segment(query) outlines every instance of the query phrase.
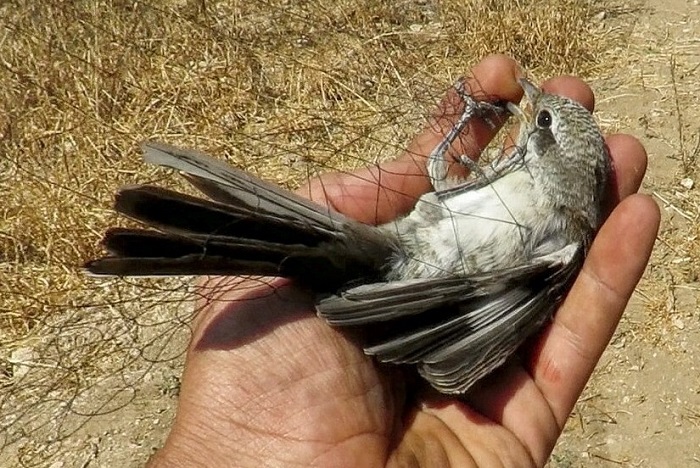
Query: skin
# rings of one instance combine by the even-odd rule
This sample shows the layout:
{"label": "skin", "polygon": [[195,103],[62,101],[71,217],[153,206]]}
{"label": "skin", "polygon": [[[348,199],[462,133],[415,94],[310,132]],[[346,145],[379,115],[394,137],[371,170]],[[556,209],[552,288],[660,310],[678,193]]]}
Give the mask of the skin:
{"label": "skin", "polygon": [[[164,447],[153,456],[149,466],[285,466],[354,467],[399,466],[405,467],[544,466],[574,405],[605,348],[648,261],[659,225],[659,209],[651,198],[637,193],[646,169],[646,153],[640,142],[628,135],[612,135],[607,138],[615,173],[611,186],[609,215],[596,238],[577,281],[549,325],[529,341],[517,358],[484,381],[465,398],[442,396],[425,385],[411,370],[379,365],[363,354],[350,334],[331,328],[315,316],[312,295],[285,280],[273,280],[271,284],[228,278],[208,279],[221,299],[207,306],[197,317],[183,377],[177,417]],[[366,223],[383,223],[409,210],[415,198],[430,188],[423,161],[450,122],[449,116],[438,120],[414,140],[407,152],[394,161],[353,174],[328,174],[300,191],[308,197]],[[518,66],[506,56],[489,56],[472,69],[467,84],[472,91],[481,89],[488,95],[517,102],[523,93],[516,81]],[[589,87],[575,77],[557,77],[542,84],[546,91],[572,97],[592,111],[595,99]],[[470,123],[469,138],[454,152],[477,155],[495,132],[479,121]],[[455,105],[455,97],[449,93],[438,114]]]}

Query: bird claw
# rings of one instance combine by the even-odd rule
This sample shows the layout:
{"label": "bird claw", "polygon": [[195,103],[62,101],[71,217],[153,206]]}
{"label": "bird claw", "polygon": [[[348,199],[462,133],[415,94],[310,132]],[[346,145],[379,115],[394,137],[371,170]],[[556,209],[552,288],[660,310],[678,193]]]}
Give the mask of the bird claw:
{"label": "bird claw", "polygon": [[[453,180],[448,177],[449,165],[445,157],[450,147],[467,125],[472,118],[478,117],[488,125],[491,129],[495,129],[497,125],[495,118],[504,115],[507,111],[501,103],[494,103],[486,101],[478,101],[465,90],[465,81],[461,79],[455,83],[454,87],[459,97],[464,102],[464,107],[459,117],[451,129],[431,152],[426,163],[427,171],[435,191],[443,191],[460,184],[460,180]],[[466,156],[459,156],[459,162],[472,170],[477,164]]]}
{"label": "bird claw", "polygon": [[477,100],[465,90],[464,79],[462,78],[455,83],[454,87],[459,97],[465,104],[465,109],[463,113],[470,112],[472,117],[478,117],[488,125],[492,130],[496,128],[498,124],[493,117],[501,117],[508,113],[505,103],[498,101],[494,102]]}

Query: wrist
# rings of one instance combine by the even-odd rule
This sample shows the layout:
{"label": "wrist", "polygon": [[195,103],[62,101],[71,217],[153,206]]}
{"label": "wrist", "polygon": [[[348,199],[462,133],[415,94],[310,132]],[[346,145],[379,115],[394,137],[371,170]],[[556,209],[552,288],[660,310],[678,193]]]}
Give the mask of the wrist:
{"label": "wrist", "polygon": [[[202,417],[195,421],[188,418],[178,418],[169,435],[163,447],[152,456],[148,463],[148,468],[173,467],[228,467],[234,465],[241,468],[262,466],[262,461],[254,446],[264,444],[265,437],[261,435],[257,437],[242,428],[234,428],[223,425],[218,417]],[[268,453],[265,457],[265,462],[270,463],[274,458]]]}

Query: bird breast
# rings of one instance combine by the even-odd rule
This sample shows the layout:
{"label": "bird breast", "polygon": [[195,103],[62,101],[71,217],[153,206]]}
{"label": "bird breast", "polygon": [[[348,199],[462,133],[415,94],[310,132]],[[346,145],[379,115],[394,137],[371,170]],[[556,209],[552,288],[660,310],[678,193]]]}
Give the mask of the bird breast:
{"label": "bird breast", "polygon": [[402,251],[395,260],[389,280],[400,279],[462,275],[509,267],[520,264],[531,258],[537,246],[563,236],[558,231],[565,228],[558,215],[551,211],[528,171],[518,171],[500,178],[489,185],[440,199],[433,193],[424,194],[410,214],[396,223],[384,227],[394,231]]}

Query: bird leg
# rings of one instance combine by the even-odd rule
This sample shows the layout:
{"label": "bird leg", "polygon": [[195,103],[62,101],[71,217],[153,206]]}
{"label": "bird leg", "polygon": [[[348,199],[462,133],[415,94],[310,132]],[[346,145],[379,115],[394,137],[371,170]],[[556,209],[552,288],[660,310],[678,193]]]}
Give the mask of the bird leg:
{"label": "bird leg", "polygon": [[[459,117],[450,130],[430,153],[426,164],[431,183],[435,191],[444,191],[462,183],[462,180],[448,178],[449,165],[446,158],[448,150],[473,117],[479,117],[492,128],[497,127],[492,117],[502,115],[505,111],[504,106],[497,103],[475,100],[465,89],[464,80],[460,78],[454,86],[459,97],[464,102],[464,107]],[[476,162],[467,156],[461,156],[456,160],[471,170],[478,170]]]}

